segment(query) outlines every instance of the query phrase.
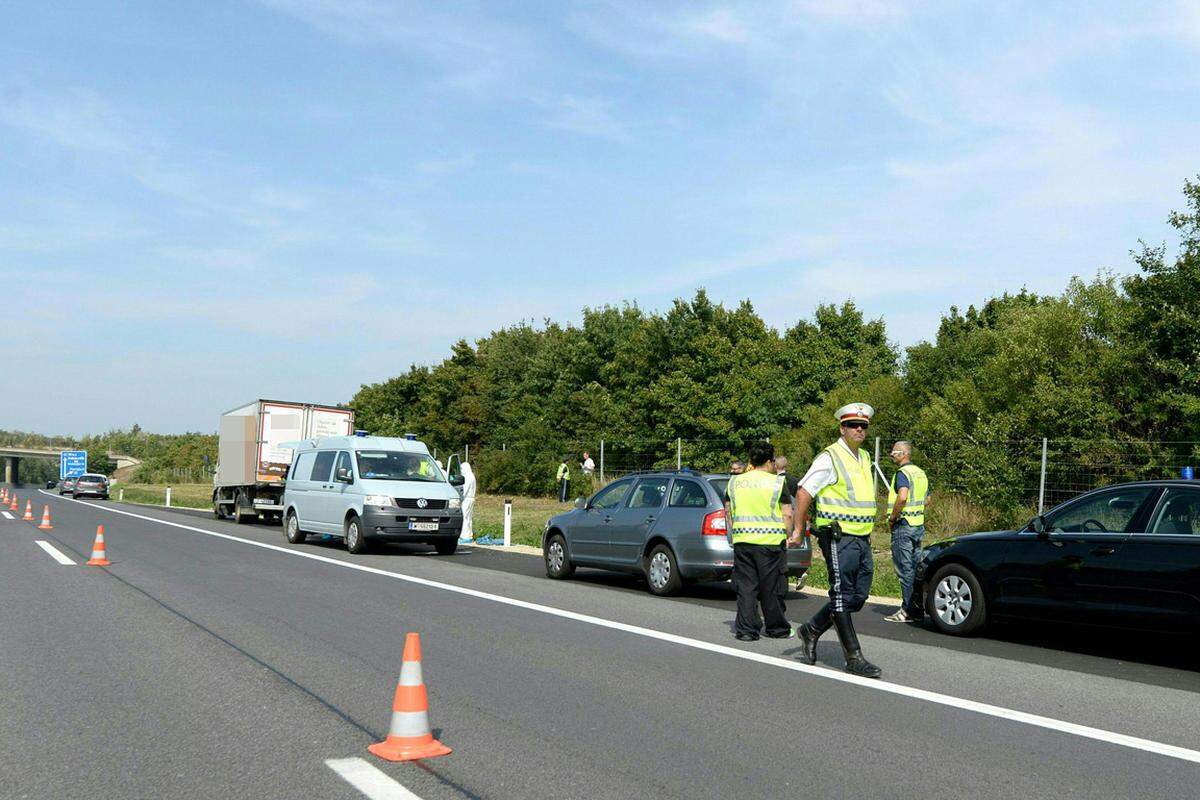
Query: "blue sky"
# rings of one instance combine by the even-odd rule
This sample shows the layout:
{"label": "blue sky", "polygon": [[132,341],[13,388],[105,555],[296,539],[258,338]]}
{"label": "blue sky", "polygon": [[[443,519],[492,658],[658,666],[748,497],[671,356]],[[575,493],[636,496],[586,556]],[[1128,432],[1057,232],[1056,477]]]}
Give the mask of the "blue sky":
{"label": "blue sky", "polygon": [[904,345],[932,335],[942,312],[1006,290],[1060,291],[1073,274],[1128,273],[1137,240],[1170,241],[1165,215],[1180,204],[1182,182],[1200,171],[1200,3],[1001,3],[767,0],[757,3],[414,3],[379,0],[208,0],[203,3],[7,3],[0,7],[0,282],[6,296],[0,427],[77,434],[133,424],[157,431],[215,430],[219,412],[256,397],[345,402],[362,385],[444,357],[453,343],[523,319],[577,321],[581,307],[629,301],[657,310],[703,286],[727,304],[748,298],[770,323],[784,328],[822,304],[852,298]]}

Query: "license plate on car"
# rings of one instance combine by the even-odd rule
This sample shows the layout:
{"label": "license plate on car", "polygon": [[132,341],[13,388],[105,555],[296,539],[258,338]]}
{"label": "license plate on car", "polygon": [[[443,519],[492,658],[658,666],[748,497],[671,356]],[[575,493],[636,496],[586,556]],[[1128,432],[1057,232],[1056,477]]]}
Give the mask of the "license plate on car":
{"label": "license plate on car", "polygon": [[437,531],[439,526],[437,522],[409,522],[408,530],[419,531]]}

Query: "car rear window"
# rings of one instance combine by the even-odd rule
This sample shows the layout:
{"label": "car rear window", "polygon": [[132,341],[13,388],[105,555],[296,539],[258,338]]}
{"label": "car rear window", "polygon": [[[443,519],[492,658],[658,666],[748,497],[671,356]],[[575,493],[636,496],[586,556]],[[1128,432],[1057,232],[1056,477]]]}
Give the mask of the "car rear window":
{"label": "car rear window", "polygon": [[726,492],[729,478],[712,478],[708,481],[723,501],[726,497]]}

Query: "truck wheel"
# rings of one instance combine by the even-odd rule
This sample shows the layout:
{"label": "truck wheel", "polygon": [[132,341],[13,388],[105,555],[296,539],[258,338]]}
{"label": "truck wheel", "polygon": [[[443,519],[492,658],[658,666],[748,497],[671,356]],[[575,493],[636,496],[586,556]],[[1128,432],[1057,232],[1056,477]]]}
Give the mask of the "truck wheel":
{"label": "truck wheel", "polygon": [[243,492],[238,492],[233,505],[233,517],[235,524],[245,524],[249,522],[256,521],[258,514],[251,509],[247,508],[250,504],[244,501],[249,500]]}
{"label": "truck wheel", "polygon": [[365,553],[368,548],[367,537],[363,534],[361,523],[357,515],[351,514],[344,523],[344,539],[348,552],[355,554]]}
{"label": "truck wheel", "polygon": [[296,544],[300,544],[306,542],[306,533],[300,529],[297,516],[294,511],[289,511],[287,517],[285,531],[286,538],[289,543]]}

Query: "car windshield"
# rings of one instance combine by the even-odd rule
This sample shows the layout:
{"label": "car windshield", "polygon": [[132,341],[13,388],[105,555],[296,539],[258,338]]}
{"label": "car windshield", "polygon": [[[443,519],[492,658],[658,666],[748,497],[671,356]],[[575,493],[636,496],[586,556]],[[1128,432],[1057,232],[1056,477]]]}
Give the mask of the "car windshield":
{"label": "car windshield", "polygon": [[426,454],[391,451],[358,451],[357,458],[359,476],[364,479],[379,480],[394,480],[436,482],[446,482],[444,475],[432,458]]}

